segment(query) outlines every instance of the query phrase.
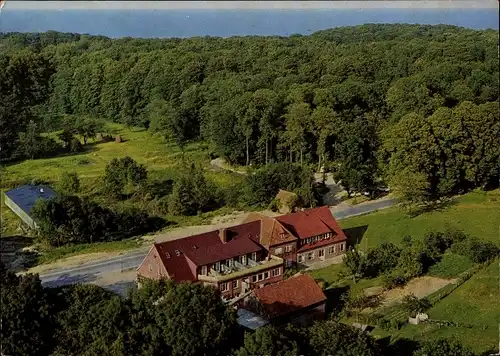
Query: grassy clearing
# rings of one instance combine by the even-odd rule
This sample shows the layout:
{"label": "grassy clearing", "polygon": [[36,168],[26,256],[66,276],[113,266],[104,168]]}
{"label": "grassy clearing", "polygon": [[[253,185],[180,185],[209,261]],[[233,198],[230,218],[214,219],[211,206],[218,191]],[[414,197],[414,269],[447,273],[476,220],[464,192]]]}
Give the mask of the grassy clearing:
{"label": "grassy clearing", "polygon": [[[177,176],[182,162],[193,163],[209,168],[209,161],[208,145],[201,142],[187,144],[183,152],[174,144],[166,141],[159,135],[152,136],[147,130],[135,128],[129,129],[119,124],[107,124],[109,131],[121,136],[124,142],[120,143],[113,142],[99,143],[90,142],[86,147],[86,151],[79,154],[62,156],[46,159],[28,160],[18,163],[7,165],[3,170],[0,188],[4,191],[19,185],[28,183],[35,178],[45,181],[54,186],[63,172],[74,171],[79,175],[81,186],[81,194],[90,196],[99,203],[118,209],[133,207],[147,210],[153,213],[158,213],[158,209],[151,204],[130,200],[118,202],[110,202],[98,194],[100,180],[108,163],[114,158],[129,156],[147,167],[151,181],[164,182]],[[233,211],[230,209],[224,208],[218,211],[191,217],[164,215],[165,218],[176,226],[208,223],[213,216]],[[231,172],[206,170],[207,178],[213,181],[218,187],[227,187],[242,179],[242,176]],[[20,221],[16,215],[2,205],[2,225],[2,235],[13,235]]]}
{"label": "grassy clearing", "polygon": [[0,192],[0,237],[15,235],[15,234],[20,232],[19,229],[21,221],[4,203],[4,196],[3,192]]}
{"label": "grassy clearing", "polygon": [[308,272],[309,275],[316,279],[321,279],[328,283],[329,286],[338,287],[347,287],[354,292],[359,292],[367,288],[378,286],[382,285],[381,277],[370,279],[359,279],[356,283],[350,278],[346,278],[349,274],[346,268],[343,264],[335,264],[330,266]]}
{"label": "grassy clearing", "polygon": [[427,274],[431,276],[439,277],[444,278],[455,278],[461,273],[469,269],[473,266],[473,262],[469,258],[465,256],[461,256],[450,252],[446,252],[443,256],[441,260],[430,268]]}
{"label": "grassy clearing", "polygon": [[406,325],[397,336],[422,340],[434,339],[442,337],[454,337],[478,353],[496,350],[498,353],[498,327],[500,320],[500,303],[498,303],[499,260],[497,259],[485,269],[481,270],[462,285],[428,311],[430,319],[445,320],[474,325],[474,328],[450,327],[439,327],[435,325]]}
{"label": "grassy clearing", "polygon": [[377,246],[384,242],[391,242],[397,245],[401,244],[404,236],[409,235],[420,240],[428,232],[432,230],[443,230],[446,224],[460,229],[478,238],[498,244],[499,240],[500,202],[500,189],[495,191],[485,192],[474,191],[454,200],[451,206],[438,210],[425,213],[413,218],[409,217],[397,207],[382,210],[371,214],[349,218],[341,221],[341,226],[350,234],[352,242],[358,245],[361,250],[366,250]]}
{"label": "grassy clearing", "polygon": [[193,143],[186,146],[184,153],[175,145],[165,141],[161,136],[152,136],[147,130],[135,128],[128,129],[118,124],[107,124],[111,131],[121,136],[125,141],[121,143],[112,142],[100,143],[91,142],[86,147],[86,151],[82,153],[45,159],[27,160],[19,163],[6,166],[1,188],[14,186],[22,182],[35,178],[45,180],[51,183],[55,183],[62,172],[67,171],[75,171],[79,175],[84,193],[92,191],[95,187],[103,173],[108,162],[115,158],[130,156],[139,163],[146,165],[150,173],[151,178],[174,178],[179,164],[183,158],[188,162],[193,162],[204,165],[208,160],[208,146],[202,143]]}

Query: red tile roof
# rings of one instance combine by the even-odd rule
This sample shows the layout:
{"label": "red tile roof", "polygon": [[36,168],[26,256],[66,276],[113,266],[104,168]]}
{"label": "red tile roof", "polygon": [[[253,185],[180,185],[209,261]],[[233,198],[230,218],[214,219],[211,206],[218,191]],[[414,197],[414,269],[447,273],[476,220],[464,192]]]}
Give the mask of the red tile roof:
{"label": "red tile roof", "polygon": [[276,219],[284,225],[291,232],[300,239],[303,239],[332,232],[336,235],[329,241],[334,242],[338,242],[346,240],[346,236],[326,205],[318,208],[310,209],[276,217]]}
{"label": "red tile roof", "polygon": [[292,277],[283,281],[254,290],[253,293],[262,306],[267,317],[276,317],[291,313],[314,305],[326,301],[326,297],[316,282],[308,275],[304,274],[296,277]]}
{"label": "red tile roof", "polygon": [[246,254],[263,250],[264,249],[252,240],[256,239],[258,242],[260,230],[260,221],[252,222],[232,227],[226,229],[226,233],[229,238],[229,242],[223,243],[220,238],[220,231],[216,230],[201,234],[157,244],[155,246],[170,277],[178,281],[185,280],[196,280],[196,276],[192,273],[193,268],[240,256]]}
{"label": "red tile roof", "polygon": [[297,239],[293,234],[284,227],[276,218],[254,213],[249,215],[245,221],[253,221],[260,220],[261,223],[260,238],[259,244],[268,248],[271,246],[277,245],[288,242],[296,241]]}

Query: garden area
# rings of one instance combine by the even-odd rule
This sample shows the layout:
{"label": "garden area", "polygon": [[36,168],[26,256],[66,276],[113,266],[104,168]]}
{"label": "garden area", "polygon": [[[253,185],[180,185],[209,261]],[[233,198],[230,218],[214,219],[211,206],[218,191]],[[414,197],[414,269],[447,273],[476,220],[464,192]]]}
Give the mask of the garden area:
{"label": "garden area", "polygon": [[[350,218],[340,222],[357,249],[347,253],[348,259],[343,263],[307,272],[326,286],[326,294],[335,296],[332,317],[350,325],[357,323],[371,325],[370,333],[378,338],[386,338],[393,343],[400,339],[424,340],[442,337],[455,337],[479,354],[496,349],[498,345],[498,322],[500,318],[500,307],[498,303],[498,259],[492,260],[498,253],[498,222],[500,218],[499,190],[487,192],[475,191],[458,198],[445,208],[409,218],[397,208],[391,208],[367,215]],[[426,312],[430,320],[416,325],[408,324],[408,317],[418,312]],[[420,259],[422,263],[420,267],[411,261]],[[404,258],[412,254],[408,251],[413,251],[413,258]]]}

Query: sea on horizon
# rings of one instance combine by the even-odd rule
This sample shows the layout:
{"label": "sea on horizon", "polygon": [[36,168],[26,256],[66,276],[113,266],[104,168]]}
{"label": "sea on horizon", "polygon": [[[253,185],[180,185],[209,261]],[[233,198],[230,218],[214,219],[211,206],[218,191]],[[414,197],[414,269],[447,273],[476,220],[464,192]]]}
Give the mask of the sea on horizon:
{"label": "sea on horizon", "polygon": [[45,32],[50,30],[97,35],[102,35],[113,38],[125,37],[150,38],[209,36],[225,37],[254,35],[265,36],[288,36],[294,34],[306,35],[319,30],[336,27],[376,23],[445,24],[476,29],[499,29],[499,16],[496,9],[339,9],[317,10],[149,10],[18,10],[5,7],[0,14],[0,32]]}

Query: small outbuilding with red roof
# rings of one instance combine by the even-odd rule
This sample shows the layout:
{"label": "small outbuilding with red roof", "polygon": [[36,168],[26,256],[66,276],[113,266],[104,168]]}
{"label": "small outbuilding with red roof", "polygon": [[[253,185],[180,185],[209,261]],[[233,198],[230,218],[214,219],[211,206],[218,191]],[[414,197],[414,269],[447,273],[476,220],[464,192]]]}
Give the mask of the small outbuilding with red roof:
{"label": "small outbuilding with red roof", "polygon": [[306,274],[301,274],[262,288],[254,290],[245,300],[244,307],[249,310],[259,315],[274,324],[281,324],[289,322],[296,325],[307,325],[316,320],[320,320],[324,318],[327,298],[320,287],[313,278]]}

